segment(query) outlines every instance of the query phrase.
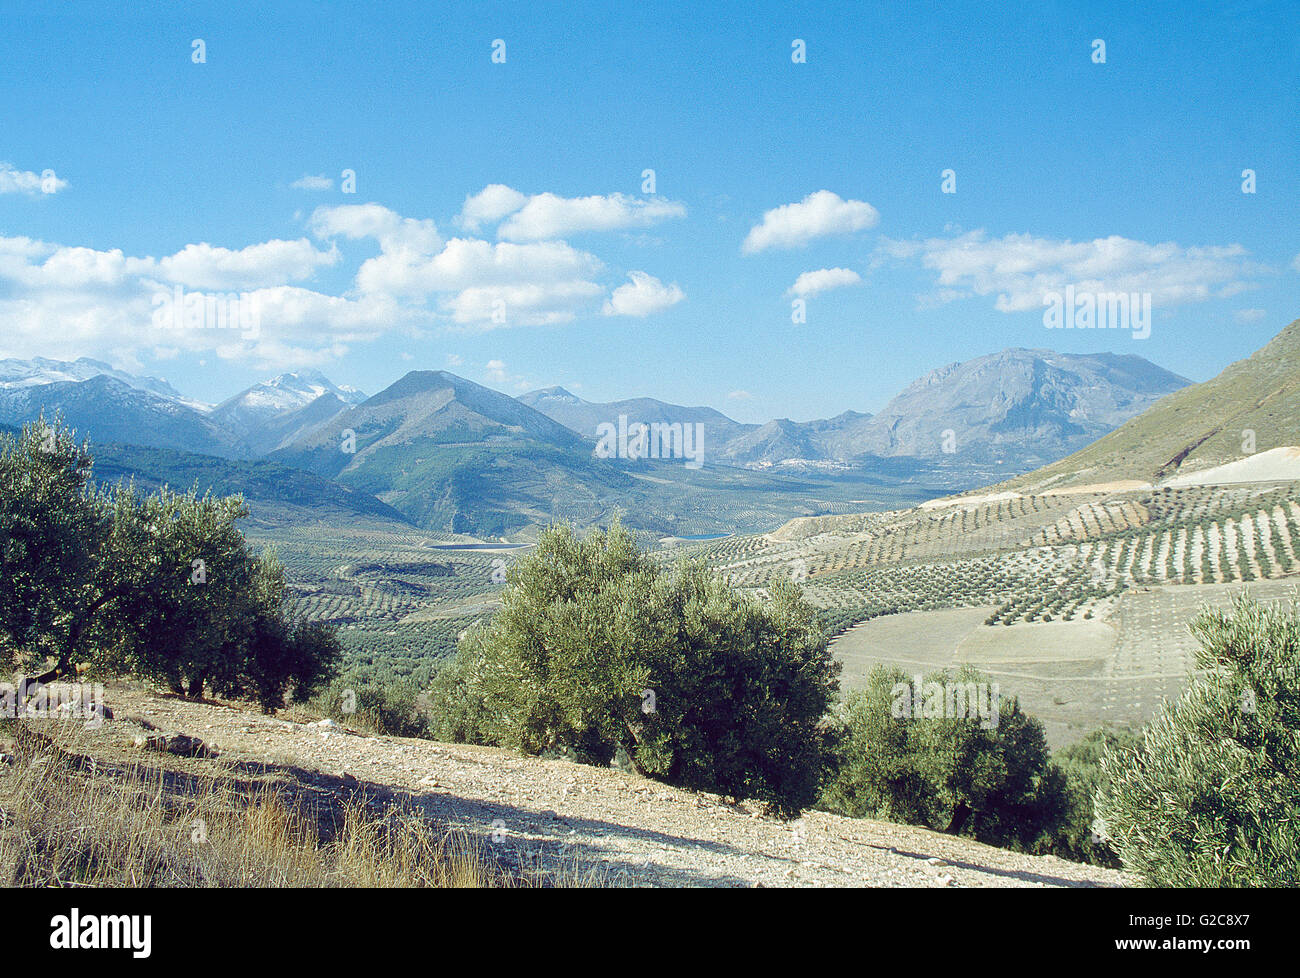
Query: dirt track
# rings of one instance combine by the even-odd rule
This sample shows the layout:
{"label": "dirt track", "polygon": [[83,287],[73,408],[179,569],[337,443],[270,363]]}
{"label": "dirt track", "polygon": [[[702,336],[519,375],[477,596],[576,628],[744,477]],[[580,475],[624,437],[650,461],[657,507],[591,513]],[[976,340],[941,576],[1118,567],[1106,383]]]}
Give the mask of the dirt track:
{"label": "dirt track", "polygon": [[94,733],[109,746],[126,747],[141,731],[137,718],[157,726],[159,731],[193,734],[218,751],[222,761],[285,768],[316,789],[358,791],[410,801],[429,817],[480,836],[504,863],[547,870],[557,867],[584,872],[593,867],[613,885],[686,886],[1122,886],[1121,873],[1047,857],[1026,856],[917,828],[811,812],[792,824],[762,815],[756,805],[730,805],[716,796],[687,792],[621,772],[554,760],[519,757],[505,750],[361,734],[258,713],[229,705],[189,702],[132,688],[110,687],[106,700],[117,716]]}

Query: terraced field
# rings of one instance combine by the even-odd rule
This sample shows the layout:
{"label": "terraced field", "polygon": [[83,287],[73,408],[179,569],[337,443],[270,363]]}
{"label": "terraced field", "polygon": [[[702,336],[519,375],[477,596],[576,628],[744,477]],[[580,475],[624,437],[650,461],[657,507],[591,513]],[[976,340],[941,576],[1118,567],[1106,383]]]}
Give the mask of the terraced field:
{"label": "terraced field", "polygon": [[496,610],[507,564],[525,548],[455,549],[484,542],[465,536],[322,525],[313,527],[296,527],[265,536],[249,533],[252,544],[273,549],[286,567],[294,613],[335,624],[353,667],[363,676],[373,672],[425,682],[437,659],[454,651],[460,633]]}
{"label": "terraced field", "polygon": [[1223,606],[1246,587],[1263,599],[1293,596],[1300,581],[1300,482],[1067,493],[938,502],[908,510],[798,519],[767,535],[741,536],[675,549],[671,557],[697,556],[739,586],[760,594],[778,577],[795,581],[822,612],[844,670],[841,685],[850,690],[879,662],[923,671],[969,663],[979,668],[1044,720],[1053,744],[1069,743],[1100,724],[1139,725],[1184,688],[1195,642],[1186,626],[1204,604]]}
{"label": "terraced field", "polygon": [[[849,688],[861,683],[874,664],[888,661],[912,671],[975,664],[1042,718],[1055,745],[1075,739],[1104,721],[1129,725],[1143,721],[1183,688],[1194,644],[1186,626],[1203,604],[1224,604],[1245,585],[1263,597],[1284,597],[1300,584],[1300,482],[1168,488],[1119,488],[935,501],[907,509],[797,517],[774,531],[699,541],[646,538],[654,557],[666,566],[684,558],[700,560],[734,584],[761,597],[775,580],[793,580],[821,612]],[[297,611],[338,625],[354,669],[426,681],[438,657],[450,654],[464,630],[494,613],[509,562],[525,551],[490,541],[375,526],[335,527],[322,524],[253,537],[256,544],[274,547],[288,570]]]}

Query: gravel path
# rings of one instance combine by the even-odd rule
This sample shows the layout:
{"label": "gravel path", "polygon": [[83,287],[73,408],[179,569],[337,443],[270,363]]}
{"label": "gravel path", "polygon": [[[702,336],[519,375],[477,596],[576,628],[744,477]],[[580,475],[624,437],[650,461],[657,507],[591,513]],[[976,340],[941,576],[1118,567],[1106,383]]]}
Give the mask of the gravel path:
{"label": "gravel path", "polygon": [[110,687],[106,699],[119,719],[103,724],[101,736],[124,742],[141,732],[133,720],[141,717],[162,731],[197,736],[227,760],[288,767],[314,785],[405,797],[432,818],[480,836],[506,862],[541,870],[592,871],[612,885],[685,886],[923,886],[932,887],[1123,886],[1122,873],[1045,856],[1028,856],[913,827],[812,812],[791,823],[765,816],[752,804],[730,805],[717,796],[676,789],[623,772],[555,760],[524,758],[504,750],[362,734],[258,713],[215,703],[195,703],[134,689]]}

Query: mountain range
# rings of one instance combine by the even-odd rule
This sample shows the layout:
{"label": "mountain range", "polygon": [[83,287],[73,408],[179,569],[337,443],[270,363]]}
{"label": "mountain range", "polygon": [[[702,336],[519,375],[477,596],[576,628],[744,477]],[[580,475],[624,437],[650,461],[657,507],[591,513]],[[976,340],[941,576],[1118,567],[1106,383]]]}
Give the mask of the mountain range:
{"label": "mountain range", "polygon": [[[134,445],[241,461],[265,459],[374,499],[419,526],[456,532],[500,534],[563,517],[586,523],[622,509],[630,523],[667,534],[727,524],[720,496],[762,501],[745,509],[756,519],[837,480],[860,485],[927,487],[935,492],[967,489],[1057,460],[1106,434],[1189,382],[1139,357],[1014,349],[935,369],[909,386],[875,415],[849,410],[833,418],[806,422],[777,419],[761,425],[739,423],[713,408],[681,406],[645,397],[595,404],[556,386],[514,398],[444,371],[413,371],[373,396],[335,384],[318,372],[288,373],[257,384],[213,407],[186,399],[163,380],[136,377],[97,361],[0,360],[0,423],[15,424],[54,412],[95,442]],[[692,425],[703,434],[706,472],[690,472],[678,458],[600,457],[594,450],[601,425],[615,426],[625,424]],[[846,496],[837,482],[828,499]]]}

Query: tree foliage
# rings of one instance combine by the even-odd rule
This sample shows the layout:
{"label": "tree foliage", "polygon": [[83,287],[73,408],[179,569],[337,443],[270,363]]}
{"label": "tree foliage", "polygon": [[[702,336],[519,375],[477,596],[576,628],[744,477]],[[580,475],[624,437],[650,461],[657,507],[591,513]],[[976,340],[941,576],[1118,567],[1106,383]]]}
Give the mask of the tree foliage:
{"label": "tree foliage", "polygon": [[[855,817],[884,818],[972,836],[990,844],[1040,851],[1048,849],[1066,814],[1067,798],[1064,774],[1051,760],[1041,723],[1021,711],[1015,699],[999,699],[997,710],[984,716],[966,715],[918,715],[911,709],[897,710],[900,695],[915,686],[899,667],[876,666],[863,689],[849,694],[841,718],[841,736],[834,775],[823,797],[823,804],[832,811]],[[940,671],[923,678],[922,689],[934,684],[944,689],[977,687],[986,678],[965,666],[954,677]]]}
{"label": "tree foliage", "polygon": [[534,551],[511,566],[500,613],[465,638],[453,663],[437,676],[432,700],[438,736],[506,745],[530,754],[553,751],[604,764],[622,750],[643,773],[686,787],[760,799],[782,814],[795,813],[815,801],[827,750],[826,734],[820,723],[836,693],[836,672],[815,614],[791,584],[773,587],[767,603],[742,595],[698,565],[684,564],[663,573],[638,549],[631,533],[618,524],[580,538],[567,524],[547,529]]}
{"label": "tree foliage", "polygon": [[1096,801],[1099,830],[1111,840],[1125,867],[1151,886],[1296,886],[1300,864],[1300,605],[1268,606],[1242,595],[1228,613],[1205,609],[1191,626],[1199,641],[1197,675],[1184,695],[1145,728],[1137,748],[1107,753]]}
{"label": "tree foliage", "polygon": [[206,688],[223,695],[252,695],[267,711],[281,706],[288,691],[303,699],[333,674],[341,652],[333,632],[318,624],[287,619],[283,612],[284,570],[273,555],[252,556],[235,523],[248,513],[240,497],[220,498],[163,490],[145,497],[128,484],[105,489],[92,480],[92,455],[59,423],[47,424],[43,418],[0,440],[0,657],[5,665],[38,670],[52,659],[59,674],[69,673],[74,663],[86,662],[107,672],[136,675],[197,697]]}

